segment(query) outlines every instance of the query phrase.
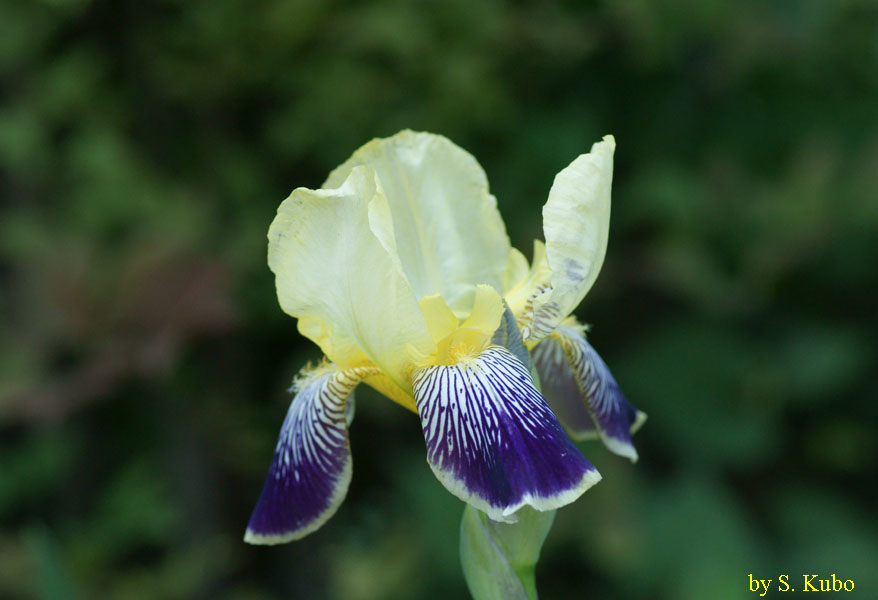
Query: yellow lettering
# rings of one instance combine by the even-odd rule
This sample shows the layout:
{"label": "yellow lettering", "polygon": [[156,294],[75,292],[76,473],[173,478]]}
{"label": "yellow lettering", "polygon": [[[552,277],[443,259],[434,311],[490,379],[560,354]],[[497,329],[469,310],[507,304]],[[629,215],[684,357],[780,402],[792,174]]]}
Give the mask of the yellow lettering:
{"label": "yellow lettering", "polygon": [[783,591],[783,592],[787,591],[791,588],[788,583],[789,575],[785,574],[779,575],[778,585],[779,583],[779,591]]}
{"label": "yellow lettering", "polygon": [[804,587],[805,585],[804,592],[813,591],[820,591],[814,587],[811,583],[812,580],[818,576],[815,574],[811,575],[803,574],[804,582]]}
{"label": "yellow lettering", "polygon": [[[755,592],[760,590],[764,590],[759,595],[761,597],[766,595],[768,591],[769,586],[772,580],[770,579],[766,580],[758,579],[753,579],[752,574],[748,574],[749,580],[749,587],[751,592]],[[756,586],[754,589],[754,585]]]}

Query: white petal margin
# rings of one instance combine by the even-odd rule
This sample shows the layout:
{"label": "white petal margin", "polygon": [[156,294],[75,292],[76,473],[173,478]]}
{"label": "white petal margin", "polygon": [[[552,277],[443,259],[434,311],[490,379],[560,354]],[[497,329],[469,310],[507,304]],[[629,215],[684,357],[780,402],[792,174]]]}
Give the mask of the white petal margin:
{"label": "white petal margin", "polygon": [[530,373],[507,349],[491,345],[477,356],[450,366],[432,366],[415,371],[413,383],[415,398],[427,447],[427,459],[435,475],[450,492],[498,521],[513,522],[517,520],[515,513],[523,506],[528,505],[539,511],[553,510],[572,502],[602,477],[579,451],[563,430],[545,400],[535,388]]}
{"label": "white petal margin", "polygon": [[373,171],[366,167],[356,167],[338,188],[329,190],[296,189],[280,206],[269,230],[268,264],[275,275],[279,302],[286,313],[301,319],[300,331],[318,344],[332,361],[342,366],[355,366],[367,359],[379,367],[404,390],[408,390],[413,354],[428,355],[434,347],[422,313],[395,257],[391,256],[372,231],[369,220],[370,205],[385,202]]}
{"label": "white petal margin", "polygon": [[328,366],[306,374],[294,384],[295,394],[282,426],[262,492],[249,521],[244,540],[252,544],[279,544],[299,539],[320,528],[336,511],[346,495],[352,475],[352,467],[347,428],[353,416],[353,391],[363,378],[379,373],[374,366],[343,370]]}
{"label": "white petal margin", "polygon": [[605,256],[608,237],[615,142],[613,136],[608,135],[592,146],[591,152],[580,156],[556,176],[547,201],[543,208],[543,221],[547,261],[550,272],[549,293],[538,293],[532,298],[533,324],[526,330],[525,341],[536,341],[548,333],[577,307],[596,280]]}
{"label": "white petal margin", "polygon": [[385,247],[396,248],[403,271],[418,298],[439,293],[459,318],[465,318],[473,302],[475,285],[483,283],[500,290],[504,285],[511,246],[495,198],[490,193],[485,173],[474,157],[443,136],[406,130],[391,137],[373,140],[359,149],[344,163],[333,171],[324,184],[325,189],[340,186],[356,166],[365,165],[375,170],[392,214],[392,230],[383,232],[396,240],[383,240]]}

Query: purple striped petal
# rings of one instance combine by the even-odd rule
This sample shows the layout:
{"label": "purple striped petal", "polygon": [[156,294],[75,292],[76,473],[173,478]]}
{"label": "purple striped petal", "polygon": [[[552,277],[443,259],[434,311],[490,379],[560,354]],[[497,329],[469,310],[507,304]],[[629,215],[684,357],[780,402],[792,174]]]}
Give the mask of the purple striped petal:
{"label": "purple striped petal", "polygon": [[514,513],[525,504],[542,511],[555,509],[573,501],[600,479],[600,475],[566,435],[545,400],[535,388],[528,369],[504,347],[490,346],[479,355],[450,366],[433,366],[416,371],[413,382],[414,394],[427,446],[427,460],[438,479],[451,492],[495,520],[513,522],[517,519]]}
{"label": "purple striped petal", "polygon": [[[607,366],[577,327],[559,327],[551,338],[560,346],[566,356],[572,378],[577,384],[580,394],[580,402],[591,416],[599,436],[607,448],[615,454],[628,458],[633,462],[637,461],[638,455],[630,437],[646,420],[646,415],[637,409],[627,401]],[[567,395],[559,404],[572,407],[574,401]],[[562,393],[568,394],[570,389],[565,386]],[[555,352],[551,347],[544,352]],[[550,340],[539,343],[538,348]],[[578,420],[582,415],[576,414]],[[541,383],[546,386],[541,377]]]}
{"label": "purple striped petal", "polygon": [[353,390],[362,379],[376,373],[378,369],[362,367],[343,371],[326,368],[308,374],[294,386],[296,391],[283,424],[264,486],[245,533],[245,541],[254,544],[277,544],[299,539],[316,530],[334,514],[345,497],[351,479],[352,467],[347,428],[349,421]]}
{"label": "purple striped petal", "polygon": [[546,337],[535,346],[532,355],[539,378],[542,393],[545,398],[570,436],[575,440],[597,439],[599,435],[593,419],[587,408],[565,352],[560,343],[553,337]]}

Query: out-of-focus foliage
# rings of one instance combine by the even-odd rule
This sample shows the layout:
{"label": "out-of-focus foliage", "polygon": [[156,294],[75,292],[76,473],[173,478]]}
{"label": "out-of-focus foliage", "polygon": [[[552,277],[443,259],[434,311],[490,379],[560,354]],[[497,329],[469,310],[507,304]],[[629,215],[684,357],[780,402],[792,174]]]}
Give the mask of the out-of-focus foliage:
{"label": "out-of-focus foliage", "polygon": [[606,264],[579,315],[594,326],[591,338],[634,403],[651,415],[636,440],[642,459],[635,467],[590,443],[582,448],[603,473],[605,481],[558,515],[536,575],[544,598],[748,598],[748,572],[762,578],[817,573],[855,580],[858,597],[873,597],[877,588],[875,494],[878,335],[878,5],[872,0],[752,2],[614,0],[581,3],[244,1],[4,0],[0,10],[0,598],[225,599],[329,598],[349,600],[459,598],[466,593],[456,553],[461,504],[442,489],[425,464],[422,438],[414,416],[362,389],[352,435],[355,475],[348,500],[328,526],[301,542],[278,548],[251,548],[240,541],[289,399],[284,390],[300,365],[318,355],[278,307],[265,259],[267,227],[278,204],[294,186],[318,187],[327,173],[366,140],[407,127],[442,132],[475,154],[486,168],[514,243],[527,251],[540,230],[540,209],[555,173],[606,132],[618,138],[611,238]]}

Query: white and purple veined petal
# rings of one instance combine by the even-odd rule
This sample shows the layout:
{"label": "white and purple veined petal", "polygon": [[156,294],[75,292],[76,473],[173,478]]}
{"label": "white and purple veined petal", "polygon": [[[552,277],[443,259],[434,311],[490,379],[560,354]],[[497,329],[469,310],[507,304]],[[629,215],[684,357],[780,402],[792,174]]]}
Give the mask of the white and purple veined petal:
{"label": "white and purple veined petal", "polygon": [[[608,367],[577,327],[561,326],[551,336],[541,341],[532,352],[545,394],[575,439],[587,439],[595,436],[584,423],[583,414],[576,408],[577,402],[593,420],[593,430],[611,452],[636,462],[638,455],[630,437],[646,421],[646,414],[635,408],[624,396]],[[560,348],[566,358],[566,369],[558,368],[557,352]],[[570,380],[575,381],[577,389],[571,391]],[[555,381],[551,380],[561,370],[560,376]],[[546,369],[546,374],[539,370],[541,365]]]}
{"label": "white and purple veined petal", "polygon": [[541,386],[541,392],[572,439],[579,441],[598,438],[599,434],[594,421],[586,405],[567,356],[560,343],[553,337],[544,337],[534,348],[531,353]]}
{"label": "white and purple veined petal", "polygon": [[536,389],[528,369],[505,348],[491,345],[478,355],[456,364],[426,367],[415,372],[413,380],[414,393],[427,448],[427,460],[438,479],[449,491],[495,520],[509,522],[516,521],[515,512],[525,504],[541,511],[556,509],[573,501],[602,477],[564,432],[548,404]]}
{"label": "white and purple veined petal", "polygon": [[282,426],[262,492],[252,514],[244,538],[246,542],[256,544],[279,544],[302,538],[322,526],[336,511],[344,499],[352,476],[352,465],[347,428],[352,416],[353,390],[362,379],[378,372],[376,368],[364,367],[339,371],[330,366],[305,375],[294,387],[296,392]]}

